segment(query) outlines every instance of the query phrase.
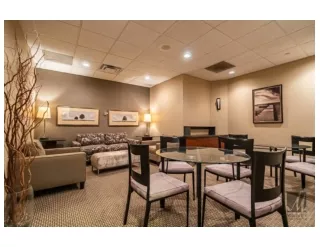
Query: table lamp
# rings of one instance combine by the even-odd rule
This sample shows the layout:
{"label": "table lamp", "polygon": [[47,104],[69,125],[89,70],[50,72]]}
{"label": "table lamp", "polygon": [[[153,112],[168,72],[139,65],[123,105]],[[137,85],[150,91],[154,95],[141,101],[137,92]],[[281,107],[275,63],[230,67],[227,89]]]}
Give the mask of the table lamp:
{"label": "table lamp", "polygon": [[38,108],[37,117],[37,118],[41,118],[42,119],[43,117],[44,127],[44,131],[43,136],[39,139],[49,139],[46,136],[46,131],[45,133],[46,125],[46,119],[50,119],[51,117],[50,108],[47,106],[42,106]]}
{"label": "table lamp", "polygon": [[144,122],[146,123],[147,127],[147,128],[145,136],[149,136],[150,134],[150,128],[151,118],[151,114],[147,113],[145,114],[144,115]]}

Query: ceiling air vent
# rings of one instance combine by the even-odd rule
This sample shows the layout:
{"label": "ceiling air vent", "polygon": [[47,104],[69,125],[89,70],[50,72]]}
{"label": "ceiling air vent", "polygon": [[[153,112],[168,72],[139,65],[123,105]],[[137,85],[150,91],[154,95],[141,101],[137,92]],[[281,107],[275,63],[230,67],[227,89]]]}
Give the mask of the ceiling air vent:
{"label": "ceiling air vent", "polygon": [[235,65],[229,63],[224,61],[220,61],[222,62],[217,63],[206,68],[205,69],[216,73],[220,73],[221,72],[229,69],[235,67]]}
{"label": "ceiling air vent", "polygon": [[101,71],[112,74],[117,74],[121,72],[122,70],[122,68],[118,67],[112,65],[102,64],[100,68]]}
{"label": "ceiling air vent", "polygon": [[68,65],[72,65],[73,61],[73,57],[71,56],[66,55],[49,51],[45,50],[43,50],[44,58],[44,60],[60,63],[66,64]]}

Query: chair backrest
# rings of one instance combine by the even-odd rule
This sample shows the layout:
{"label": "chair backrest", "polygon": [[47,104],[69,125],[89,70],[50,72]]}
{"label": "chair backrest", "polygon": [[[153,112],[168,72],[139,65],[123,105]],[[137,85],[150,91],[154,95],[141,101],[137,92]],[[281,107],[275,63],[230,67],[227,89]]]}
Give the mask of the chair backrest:
{"label": "chair backrest", "polygon": [[[128,149],[129,167],[129,183],[130,185],[130,180],[131,178],[137,182],[145,186],[147,186],[147,194],[149,194],[150,181],[150,177],[149,156],[149,145],[135,144],[130,144],[132,145],[128,145]],[[140,156],[140,173],[134,170],[133,171],[132,155],[135,155]]]}
{"label": "chair backrest", "polygon": [[254,145],[254,139],[240,139],[229,138],[225,139],[225,147],[223,148],[230,150],[236,150],[238,149],[245,150],[246,154],[252,157],[253,153]]}
{"label": "chair backrest", "polygon": [[[224,148],[226,142],[229,137],[227,136],[218,136],[218,147],[220,148]],[[224,146],[221,145],[224,144]]]}
{"label": "chair backrest", "polygon": [[[272,200],[276,198],[282,194],[282,202],[285,206],[285,194],[284,196],[285,188],[285,168],[286,148],[276,151],[253,151],[252,162],[251,197],[251,204],[252,214],[256,213],[255,212],[255,203],[260,202]],[[278,186],[265,188],[264,185],[265,179],[265,170],[266,166],[280,166],[280,182]]]}
{"label": "chair backrest", "polygon": [[[295,135],[291,136],[291,142],[292,146],[302,144],[299,142],[305,142],[312,143],[312,150],[306,149],[306,155],[315,156],[315,137],[308,137],[294,136]],[[292,155],[297,154],[299,154],[299,150],[297,149],[292,149]]]}
{"label": "chair backrest", "polygon": [[177,143],[179,147],[185,147],[186,145],[186,138],[183,136],[160,136],[160,148],[163,149],[168,147],[168,143]]}
{"label": "chair backrest", "polygon": [[248,139],[248,134],[229,134],[228,136],[231,138],[242,139]]}

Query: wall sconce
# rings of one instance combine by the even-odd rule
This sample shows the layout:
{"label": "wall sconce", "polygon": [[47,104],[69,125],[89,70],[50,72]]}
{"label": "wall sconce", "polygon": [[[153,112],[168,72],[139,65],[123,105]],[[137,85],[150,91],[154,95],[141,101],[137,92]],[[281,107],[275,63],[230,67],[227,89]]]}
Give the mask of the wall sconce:
{"label": "wall sconce", "polygon": [[221,108],[221,99],[219,98],[217,98],[215,103],[217,111],[218,109],[218,112]]}

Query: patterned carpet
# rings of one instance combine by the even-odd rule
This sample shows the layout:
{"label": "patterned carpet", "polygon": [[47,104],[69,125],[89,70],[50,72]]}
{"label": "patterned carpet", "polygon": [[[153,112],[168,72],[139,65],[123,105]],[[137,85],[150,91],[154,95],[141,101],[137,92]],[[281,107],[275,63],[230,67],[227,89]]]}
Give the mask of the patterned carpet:
{"label": "patterned carpet", "polygon": [[[98,176],[91,171],[91,167],[87,167],[87,178],[85,189],[81,190],[75,185],[67,186],[39,192],[35,196],[35,214],[33,222],[33,226],[38,227],[48,226],[49,227],[60,227],[64,226],[75,227],[94,227],[123,226],[122,222],[126,200],[128,185],[128,168],[123,168],[102,172]],[[295,202],[300,191],[300,177],[294,177],[292,172],[286,171],[286,186],[288,202],[288,216],[289,226],[315,226],[315,183],[313,178],[307,177],[306,189],[302,194],[301,205],[306,207],[294,208],[292,211],[292,204]],[[149,221],[149,226],[185,226],[186,222],[186,205],[185,194],[166,199],[166,208],[161,210],[159,202],[152,203]],[[206,205],[206,211],[205,226],[209,227],[218,226],[249,226],[248,221],[241,216],[240,220],[235,221],[233,212],[217,203],[209,200]],[[143,222],[145,207],[145,201],[133,192],[130,206],[127,226],[142,226]],[[257,226],[282,226],[281,216],[277,213],[275,213],[257,220]],[[197,212],[196,201],[192,201],[192,193],[190,193],[190,215],[189,226],[197,226]],[[224,178],[217,181],[214,175],[209,174],[207,177],[207,184],[211,185],[224,182]],[[187,175],[187,181],[192,189],[191,175]],[[157,172],[158,168],[154,165],[151,165],[151,172]],[[269,177],[267,183],[273,183],[274,179]],[[183,179],[183,175],[177,176],[177,178]],[[266,171],[268,175],[270,171]]]}

